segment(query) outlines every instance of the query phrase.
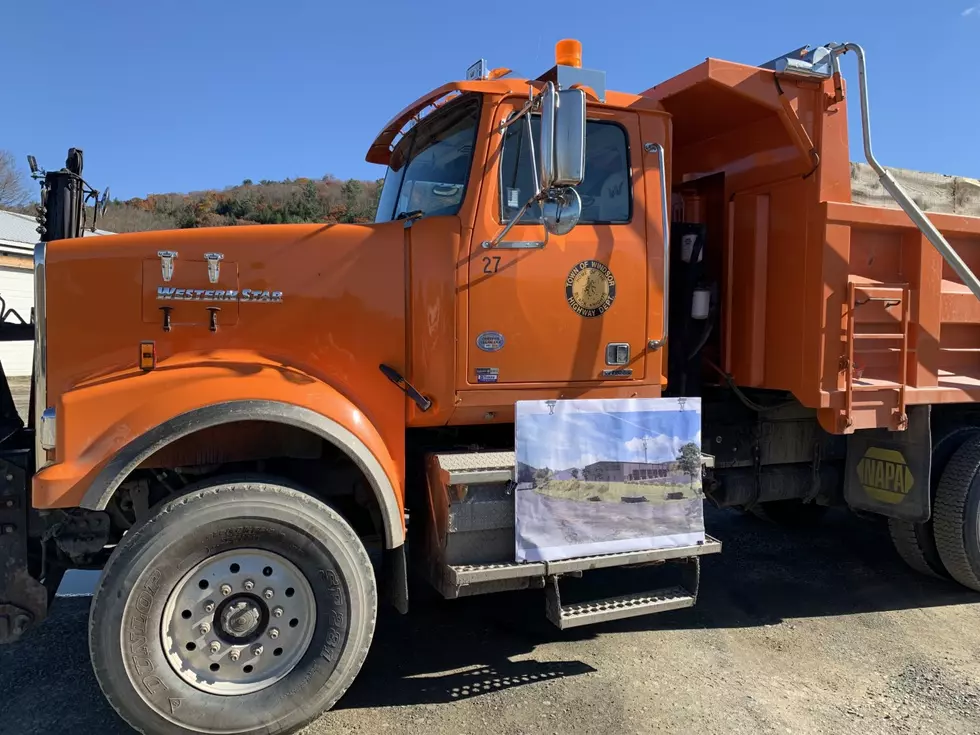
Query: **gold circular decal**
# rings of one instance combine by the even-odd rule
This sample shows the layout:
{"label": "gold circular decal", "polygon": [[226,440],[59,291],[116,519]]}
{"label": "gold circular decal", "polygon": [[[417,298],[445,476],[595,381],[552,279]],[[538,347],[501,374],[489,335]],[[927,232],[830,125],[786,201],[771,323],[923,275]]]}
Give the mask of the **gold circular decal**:
{"label": "gold circular decal", "polygon": [[565,288],[566,300],[570,307],[580,316],[588,318],[600,316],[610,308],[616,298],[616,281],[614,276],[605,264],[594,260],[587,260],[579,263],[572,268],[566,280]]}

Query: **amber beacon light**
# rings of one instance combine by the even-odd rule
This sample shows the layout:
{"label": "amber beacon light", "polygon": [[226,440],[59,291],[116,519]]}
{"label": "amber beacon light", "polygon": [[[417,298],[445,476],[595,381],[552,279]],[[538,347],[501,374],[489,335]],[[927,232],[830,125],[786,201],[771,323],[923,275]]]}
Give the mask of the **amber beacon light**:
{"label": "amber beacon light", "polygon": [[557,42],[555,50],[556,65],[560,65],[581,68],[582,64],[582,44],[578,40],[570,39],[564,39]]}

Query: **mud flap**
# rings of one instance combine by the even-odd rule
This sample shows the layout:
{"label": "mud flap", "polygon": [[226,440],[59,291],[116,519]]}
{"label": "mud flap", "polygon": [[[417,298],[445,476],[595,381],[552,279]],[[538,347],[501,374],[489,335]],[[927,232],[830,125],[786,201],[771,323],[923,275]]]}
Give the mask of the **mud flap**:
{"label": "mud flap", "polygon": [[905,431],[893,432],[886,429],[862,430],[848,436],[844,493],[847,504],[853,508],[919,524],[930,519],[930,479],[932,455],[930,405],[908,406],[908,427]]}

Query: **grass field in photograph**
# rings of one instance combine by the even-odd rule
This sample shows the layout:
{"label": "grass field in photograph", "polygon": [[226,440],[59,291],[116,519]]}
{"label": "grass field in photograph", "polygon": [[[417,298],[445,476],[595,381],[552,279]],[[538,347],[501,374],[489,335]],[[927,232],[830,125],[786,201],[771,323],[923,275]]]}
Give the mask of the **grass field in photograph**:
{"label": "grass field in photograph", "polygon": [[[564,499],[586,501],[597,497],[601,502],[621,502],[623,497],[634,497],[643,496],[647,498],[647,502],[658,503],[694,498],[701,484],[697,479],[692,487],[689,481],[678,483],[659,483],[641,484],[618,482],[606,482],[571,479],[572,480],[547,480],[540,484],[535,483],[535,490],[539,493],[552,497]],[[665,494],[683,492],[683,498],[668,499]]]}

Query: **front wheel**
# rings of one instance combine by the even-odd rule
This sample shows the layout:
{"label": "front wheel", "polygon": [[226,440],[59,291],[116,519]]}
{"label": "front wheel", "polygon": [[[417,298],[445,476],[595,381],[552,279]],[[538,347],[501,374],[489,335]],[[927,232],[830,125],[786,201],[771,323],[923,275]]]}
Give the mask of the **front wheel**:
{"label": "front wheel", "polygon": [[89,643],[94,670],[102,690],[117,712],[134,728],[144,733],[257,735],[294,732],[334,705],[358,673],[372,640],[377,610],[376,584],[369,557],[353,530],[336,511],[295,489],[265,482],[227,480],[213,481],[173,501],[121,540],[105,569],[91,606]]}

